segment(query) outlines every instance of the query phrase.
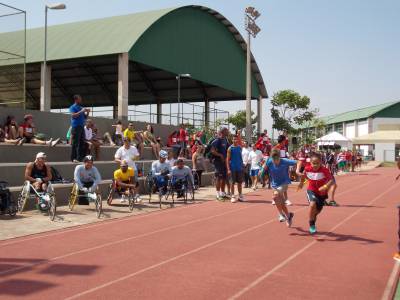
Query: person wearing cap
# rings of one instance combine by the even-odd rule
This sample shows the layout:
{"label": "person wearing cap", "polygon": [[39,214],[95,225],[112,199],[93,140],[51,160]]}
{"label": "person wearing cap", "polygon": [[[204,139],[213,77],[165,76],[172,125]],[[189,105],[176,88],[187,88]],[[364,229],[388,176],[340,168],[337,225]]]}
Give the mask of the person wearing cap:
{"label": "person wearing cap", "polygon": [[153,162],[152,165],[152,174],[153,178],[155,181],[158,188],[162,187],[163,188],[165,193],[168,182],[167,178],[169,174],[170,174],[172,170],[170,165],[167,161],[168,156],[168,152],[162,149],[159,153],[159,159]]}
{"label": "person wearing cap", "polygon": [[[136,186],[135,176],[135,172],[134,169],[128,166],[128,162],[126,160],[122,160],[120,164],[120,168],[114,172],[114,178],[117,190],[121,192],[125,192],[130,191],[132,195],[134,194]],[[126,202],[125,197],[121,197],[121,203],[122,203]]]}
{"label": "person wearing cap", "polygon": [[19,136],[21,139],[18,144],[21,145],[24,143],[29,143],[41,145],[48,145],[52,147],[56,146],[60,141],[60,139],[59,138],[55,140],[51,139],[47,141],[43,141],[39,139],[35,138],[36,130],[33,121],[33,116],[29,114],[28,114],[24,116],[24,122],[20,125],[18,130],[19,134]]}
{"label": "person wearing cap", "polygon": [[85,121],[88,116],[90,112],[90,108],[84,108],[81,106],[82,102],[82,97],[79,95],[73,95],[74,104],[69,107],[69,111],[71,114],[71,146],[72,144],[71,153],[71,161],[76,162],[82,161],[82,160],[85,155],[85,134],[84,129]]}
{"label": "person wearing cap", "polygon": [[[181,187],[181,183],[185,183],[189,180],[191,183],[193,188],[194,186],[194,180],[193,176],[192,171],[188,166],[185,166],[184,161],[183,159],[179,158],[177,161],[177,165],[173,167],[171,171],[171,175],[172,183],[176,189],[182,188]],[[178,197],[182,197],[183,195],[184,194],[178,193]]]}
{"label": "person wearing cap", "polygon": [[[97,188],[101,181],[101,176],[97,168],[93,164],[93,157],[89,155],[84,157],[83,164],[77,165],[74,172],[74,181],[78,186],[79,190],[85,193],[90,192],[95,192]],[[79,203],[82,204],[84,203]]]}
{"label": "person wearing cap", "polygon": [[52,179],[52,175],[50,166],[46,162],[46,154],[42,152],[38,152],[36,156],[35,161],[27,164],[25,171],[25,180],[28,180],[34,188],[38,191],[45,191],[47,188],[47,183]]}
{"label": "person wearing cap", "polygon": [[125,129],[123,133],[123,138],[127,138],[132,145],[136,143],[136,147],[139,151],[141,157],[142,156],[144,152],[144,144],[142,136],[142,131],[136,131],[134,130],[134,126],[132,122],[131,121],[128,125],[128,128]]}

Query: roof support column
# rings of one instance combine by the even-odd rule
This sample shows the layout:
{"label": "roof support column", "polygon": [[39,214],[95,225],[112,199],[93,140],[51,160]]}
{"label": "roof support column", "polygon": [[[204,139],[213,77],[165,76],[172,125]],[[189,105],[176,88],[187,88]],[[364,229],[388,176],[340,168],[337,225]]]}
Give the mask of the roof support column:
{"label": "roof support column", "polygon": [[50,111],[51,107],[51,66],[46,64],[46,73],[45,71],[45,67],[44,63],[41,63],[41,71],[40,92],[40,111]]}
{"label": "roof support column", "polygon": [[346,126],[346,122],[343,122],[342,124],[343,130],[343,134],[342,132],[343,136],[347,137],[346,134],[347,133]]}
{"label": "roof support column", "polygon": [[261,95],[260,94],[257,100],[257,112],[258,116],[257,121],[257,131],[259,135],[262,131],[262,115],[263,117],[262,110],[262,100],[263,100]]}
{"label": "roof support column", "polygon": [[209,100],[210,99],[206,98],[203,100],[205,101],[205,105],[204,110],[205,108],[204,115],[204,126],[208,128],[209,127],[210,117],[210,105]]}
{"label": "roof support column", "polygon": [[129,60],[128,53],[122,53],[118,55],[118,119],[123,120],[128,120],[128,110],[129,78]]}
{"label": "roof support column", "polygon": [[162,104],[160,100],[158,98],[157,101],[157,124],[161,124],[162,122]]}
{"label": "roof support column", "polygon": [[355,132],[354,136],[357,137],[359,136],[358,129],[358,120],[355,120],[354,122]]}

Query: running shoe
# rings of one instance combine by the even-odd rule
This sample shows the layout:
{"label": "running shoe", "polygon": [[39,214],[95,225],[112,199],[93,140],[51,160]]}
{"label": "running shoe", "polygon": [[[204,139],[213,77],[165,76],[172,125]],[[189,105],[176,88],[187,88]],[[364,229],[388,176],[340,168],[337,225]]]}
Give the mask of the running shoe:
{"label": "running shoe", "polygon": [[244,202],[245,201],[244,198],[243,194],[240,194],[238,198],[239,203],[240,202]]}
{"label": "running shoe", "polygon": [[136,195],[136,199],[135,199],[138,204],[141,204],[142,203],[142,199],[141,199],[140,195]]}
{"label": "running shoe", "polygon": [[218,194],[216,196],[216,200],[219,201],[223,202],[224,200],[225,202],[225,198],[222,196]]}
{"label": "running shoe", "polygon": [[283,222],[287,220],[286,219],[284,215],[280,214],[279,215],[279,222]]}
{"label": "running shoe", "polygon": [[339,206],[335,200],[330,200],[332,201],[329,201],[328,205],[331,206]]}
{"label": "running shoe", "polygon": [[232,196],[231,199],[231,203],[236,203],[237,201],[236,197],[234,196]]}
{"label": "running shoe", "polygon": [[393,257],[393,259],[399,262],[400,262],[400,252],[396,252]]}
{"label": "running shoe", "polygon": [[316,227],[315,225],[311,225],[309,229],[310,234],[315,234],[317,232]]}
{"label": "running shoe", "polygon": [[26,141],[26,140],[25,136],[24,138],[20,139],[17,144],[18,146],[22,146]]}
{"label": "running shoe", "polygon": [[294,215],[294,213],[290,212],[289,215],[288,219],[286,221],[287,226],[290,227],[292,226],[293,219]]}
{"label": "running shoe", "polygon": [[126,203],[127,201],[124,194],[123,196],[122,194],[120,201],[120,203]]}
{"label": "running shoe", "polygon": [[285,202],[286,206],[291,206],[292,204],[293,203],[289,200],[286,200]]}

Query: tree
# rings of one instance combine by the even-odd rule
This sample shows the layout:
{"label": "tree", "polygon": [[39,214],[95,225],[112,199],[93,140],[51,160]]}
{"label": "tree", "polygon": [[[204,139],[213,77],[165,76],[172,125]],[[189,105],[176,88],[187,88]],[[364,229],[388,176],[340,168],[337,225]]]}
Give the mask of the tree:
{"label": "tree", "polygon": [[305,122],[310,121],[316,116],[317,110],[310,109],[310,98],[306,96],[302,96],[298,93],[292,90],[283,90],[274,94],[271,101],[272,107],[271,112],[271,116],[273,120],[273,128],[281,131],[285,130],[289,133],[294,133],[297,131],[296,127],[303,124]]}
{"label": "tree", "polygon": [[[244,110],[239,110],[234,114],[229,116],[226,120],[226,121],[234,126],[236,130],[246,128],[246,111]],[[252,125],[256,123],[257,122],[257,118],[255,117],[254,119],[252,116],[251,121]],[[253,110],[251,113],[251,116],[255,115],[254,114]],[[253,131],[255,127],[256,126],[253,126]]]}
{"label": "tree", "polygon": [[319,138],[325,134],[326,123],[322,119],[315,117],[309,121],[304,122],[303,135],[303,142],[306,144],[313,144],[317,138]]}

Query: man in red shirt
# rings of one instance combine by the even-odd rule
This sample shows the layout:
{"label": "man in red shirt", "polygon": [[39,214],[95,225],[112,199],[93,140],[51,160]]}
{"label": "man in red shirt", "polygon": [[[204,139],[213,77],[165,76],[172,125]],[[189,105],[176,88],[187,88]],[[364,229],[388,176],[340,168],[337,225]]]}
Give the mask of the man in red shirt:
{"label": "man in red shirt", "polygon": [[332,176],[329,170],[321,164],[321,158],[319,154],[315,153],[310,156],[310,165],[305,166],[304,174],[301,179],[299,186],[299,190],[302,188],[306,177],[308,181],[308,185],[306,193],[308,200],[310,204],[309,217],[309,223],[310,227],[309,230],[311,234],[316,233],[316,220],[319,213],[321,212],[327,198],[329,189],[333,182]]}

